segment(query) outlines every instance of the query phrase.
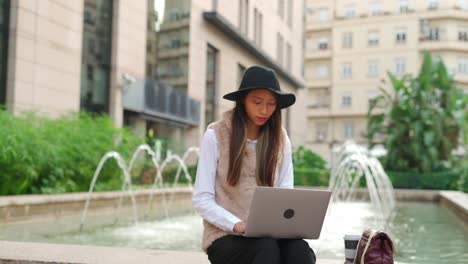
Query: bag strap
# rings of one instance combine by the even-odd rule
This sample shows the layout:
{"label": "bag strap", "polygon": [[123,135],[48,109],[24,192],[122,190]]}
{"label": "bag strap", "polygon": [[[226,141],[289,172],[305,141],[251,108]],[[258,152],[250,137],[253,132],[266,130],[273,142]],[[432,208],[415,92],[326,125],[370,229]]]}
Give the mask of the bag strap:
{"label": "bag strap", "polygon": [[371,234],[370,234],[364,250],[361,257],[361,264],[365,264],[365,255],[371,243],[372,239],[378,232],[377,230],[373,230]]}

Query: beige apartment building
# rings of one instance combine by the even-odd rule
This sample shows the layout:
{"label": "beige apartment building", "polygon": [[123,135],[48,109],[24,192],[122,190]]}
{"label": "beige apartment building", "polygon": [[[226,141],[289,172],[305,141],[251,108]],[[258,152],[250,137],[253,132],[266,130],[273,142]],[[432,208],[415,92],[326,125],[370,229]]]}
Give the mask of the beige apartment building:
{"label": "beige apartment building", "polygon": [[333,1],[323,0],[308,0],[306,8],[306,25],[305,76],[307,84],[308,104],[307,146],[329,161],[334,148],[349,139],[366,146],[366,118],[369,100],[377,95],[382,79],[387,79],[387,70],[398,75],[417,73],[421,64],[423,51],[428,49],[435,58],[443,60],[460,87],[468,88],[468,0],[337,0]]}
{"label": "beige apartment building", "polygon": [[155,136],[179,142],[183,147],[198,145],[207,124],[219,118],[223,112],[233,106],[232,102],[221,99],[222,95],[237,88],[244,69],[255,64],[268,66],[276,70],[283,90],[297,94],[297,104],[282,113],[294,146],[305,144],[306,132],[306,92],[303,74],[304,2],[297,0],[238,0],[234,1],[180,0],[115,1],[109,0],[51,0],[29,1],[1,1],[0,10],[0,104],[5,104],[8,110],[16,114],[26,111],[34,111],[50,117],[57,117],[69,112],[87,111],[108,113],[116,125],[129,125],[144,135],[151,128]]}

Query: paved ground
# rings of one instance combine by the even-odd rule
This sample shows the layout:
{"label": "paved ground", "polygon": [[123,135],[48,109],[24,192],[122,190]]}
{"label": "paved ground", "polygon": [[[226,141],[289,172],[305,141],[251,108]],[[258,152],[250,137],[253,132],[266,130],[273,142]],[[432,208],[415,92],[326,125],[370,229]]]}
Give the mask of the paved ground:
{"label": "paved ground", "polygon": [[[25,263],[29,264],[48,263],[110,263],[114,264],[125,263],[135,263],[142,264],[146,263],[179,264],[209,264],[206,255],[200,252],[190,252],[168,251],[153,250],[126,248],[110,247],[86,246],[55,244],[1,241],[0,241],[0,263]],[[318,259],[317,264],[341,264],[345,262],[341,260],[332,260]],[[21,260],[19,261],[10,261],[8,260]]]}

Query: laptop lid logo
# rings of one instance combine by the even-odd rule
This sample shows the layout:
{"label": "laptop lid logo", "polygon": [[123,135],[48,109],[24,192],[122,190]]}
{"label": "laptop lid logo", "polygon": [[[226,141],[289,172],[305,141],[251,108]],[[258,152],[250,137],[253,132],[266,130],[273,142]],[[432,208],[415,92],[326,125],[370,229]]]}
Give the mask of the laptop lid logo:
{"label": "laptop lid logo", "polygon": [[287,209],[286,211],[285,209],[284,216],[286,219],[289,219],[293,217],[295,213],[293,209]]}

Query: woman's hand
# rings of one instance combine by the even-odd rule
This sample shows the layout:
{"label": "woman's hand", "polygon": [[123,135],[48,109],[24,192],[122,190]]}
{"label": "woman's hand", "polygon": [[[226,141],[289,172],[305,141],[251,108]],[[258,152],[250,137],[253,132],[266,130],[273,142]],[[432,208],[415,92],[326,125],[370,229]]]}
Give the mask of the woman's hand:
{"label": "woman's hand", "polygon": [[240,221],[241,222],[236,223],[233,229],[233,231],[240,234],[244,234],[245,232],[246,226],[244,222]]}

